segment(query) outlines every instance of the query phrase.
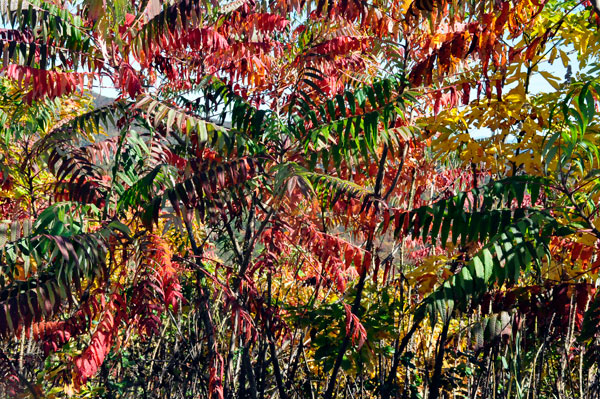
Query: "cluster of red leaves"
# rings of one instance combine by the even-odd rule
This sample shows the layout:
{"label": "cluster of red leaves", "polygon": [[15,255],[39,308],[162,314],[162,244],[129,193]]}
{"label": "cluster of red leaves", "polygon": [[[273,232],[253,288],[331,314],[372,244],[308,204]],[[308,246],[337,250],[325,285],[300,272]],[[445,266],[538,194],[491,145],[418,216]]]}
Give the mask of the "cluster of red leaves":
{"label": "cluster of red leaves", "polygon": [[249,312],[241,305],[234,295],[227,295],[225,302],[225,310],[230,309],[231,319],[231,324],[233,328],[240,336],[244,338],[245,342],[254,342],[258,336],[258,332],[253,319]]}
{"label": "cluster of red leaves", "polygon": [[157,332],[161,324],[160,315],[171,307],[176,314],[179,308],[179,302],[183,297],[176,266],[172,261],[172,253],[166,241],[155,235],[150,235],[145,239],[143,252],[144,257],[141,261],[139,276],[137,283],[133,287],[131,296],[128,301],[130,306],[129,317],[129,322],[137,326],[144,337]]}
{"label": "cluster of red leaves", "polygon": [[126,63],[122,63],[119,70],[119,86],[123,92],[128,93],[131,99],[135,99],[142,91],[142,86],[139,77],[137,73],[130,64]]}
{"label": "cluster of red leaves", "polygon": [[170,34],[159,36],[153,41],[148,42],[143,48],[142,52],[135,55],[142,66],[148,67],[153,64],[158,70],[166,75],[172,81],[176,81],[185,76],[181,76],[181,73],[190,74],[177,68],[175,62],[167,57],[161,55],[164,49],[169,49],[169,52],[190,52],[197,56],[205,56],[223,51],[230,47],[226,38],[216,30],[210,27],[204,27],[182,32],[178,32],[174,35]]}
{"label": "cluster of red leaves", "polygon": [[[365,208],[365,202],[363,198],[348,198],[337,200],[333,206],[333,214],[335,215],[335,219],[340,221],[345,228],[351,229],[354,234],[358,236],[362,235],[364,232],[372,230],[376,225],[378,221],[376,205],[374,206],[369,206],[369,210]],[[367,200],[367,202],[372,203],[372,201]],[[316,219],[314,222],[317,223]]]}
{"label": "cluster of red leaves", "polygon": [[220,51],[228,48],[229,44],[226,38],[222,34],[210,27],[206,27],[200,28],[193,29],[185,34],[181,39],[179,43],[183,48],[210,53]]}
{"label": "cluster of red leaves", "polygon": [[159,292],[163,292],[163,303],[165,311],[171,306],[174,312],[177,313],[179,308],[179,300],[183,298],[181,291],[181,286],[179,282],[177,265],[172,262],[172,253],[169,247],[169,243],[154,234],[149,237],[153,245],[151,254],[151,258],[159,267],[157,271],[158,275],[156,281],[160,284],[160,288]]}
{"label": "cluster of red leaves", "polygon": [[[279,43],[266,36],[270,32],[284,29],[289,22],[283,17],[272,14],[261,13],[244,15],[241,11],[234,11],[225,19],[221,20],[214,26],[206,26],[190,30],[168,29],[154,33],[152,38],[135,50],[136,59],[145,69],[153,65],[166,75],[173,84],[178,84],[183,80],[188,81],[202,78],[204,74],[195,75],[195,70],[202,70],[210,74],[224,71],[228,72],[232,80],[240,78],[256,83],[263,82],[267,75],[271,56],[277,56],[271,53],[279,48]],[[196,68],[190,68],[188,64],[182,65],[174,59],[188,58]],[[253,37],[256,31],[260,32],[260,38]]]}
{"label": "cluster of red leaves", "polygon": [[308,278],[316,278],[317,283],[324,276],[333,281],[340,292],[344,292],[349,278],[353,278],[360,274],[369,270],[371,263],[371,254],[341,238],[325,233],[318,231],[312,224],[301,229],[299,233],[302,245],[314,255],[321,265],[322,270],[317,274]]}
{"label": "cluster of red leaves", "polygon": [[228,71],[230,81],[247,81],[253,84],[264,87],[268,86],[269,73],[272,69],[274,60],[281,55],[279,44],[274,42],[248,42],[238,41],[230,44],[228,48],[217,53],[213,53],[205,59],[208,72],[214,74],[218,71]]}
{"label": "cluster of red leaves", "polygon": [[[511,6],[508,1],[497,3],[494,11],[483,15],[480,21],[463,24],[456,24],[455,29],[447,33],[437,35],[434,42],[434,37],[427,38],[423,44],[422,48],[431,50],[423,59],[417,63],[411,72],[410,78],[414,85],[418,86],[422,84],[432,85],[434,71],[438,72],[440,79],[452,72],[457,64],[472,54],[477,54],[481,63],[483,76],[487,76],[490,60],[496,68],[503,69],[507,63],[507,48],[502,42],[502,35],[505,30],[511,11]],[[462,96],[464,101],[468,94]],[[464,92],[468,91],[463,87]],[[456,99],[455,104],[459,103]]]}
{"label": "cluster of red leaves", "polygon": [[34,101],[40,100],[46,98],[52,99],[73,93],[78,90],[83,91],[86,80],[89,86],[93,81],[91,73],[64,72],[43,70],[20,65],[13,64],[6,67],[3,71],[6,77],[14,80],[18,83],[21,90],[26,91],[25,100],[30,104]]}
{"label": "cluster of red leaves", "polygon": [[425,258],[431,256],[435,256],[448,253],[447,251],[440,246],[436,246],[430,245],[432,243],[424,242],[422,237],[414,238],[407,237],[403,241],[406,253],[406,259],[416,264],[421,264]]}
{"label": "cluster of red leaves", "polygon": [[[443,75],[448,73],[458,60],[464,60],[476,47],[479,39],[469,31],[476,30],[478,26],[477,22],[472,24],[461,31],[448,33],[439,47],[434,47],[430,54],[417,64],[413,69],[410,75],[410,79],[416,87],[422,84],[429,85],[432,83],[434,67],[437,61],[439,72]],[[425,43],[425,49],[429,45]]]}
{"label": "cluster of red leaves", "polygon": [[25,331],[26,336],[32,335],[34,340],[41,341],[43,350],[46,356],[50,353],[54,352],[72,338],[80,335],[90,327],[91,320],[101,311],[101,304],[92,296],[80,306],[78,310],[71,315],[68,319],[60,321],[44,322],[34,323],[30,328]]}
{"label": "cluster of red leaves", "polygon": [[277,262],[289,255],[289,239],[286,232],[289,226],[280,220],[276,220],[270,228],[266,228],[261,235],[260,240],[264,247],[264,249],[258,259],[250,270],[250,274],[257,270],[261,270],[265,268],[272,271],[276,269]]}
{"label": "cluster of red leaves", "polygon": [[[363,2],[354,0],[344,0],[337,2],[322,0],[318,0],[316,8],[311,14],[311,18],[316,20],[321,19],[325,19],[347,21],[351,22],[360,21],[363,26],[373,26],[373,30],[378,33],[387,33],[393,30],[393,19],[388,16],[388,13],[380,11],[378,8]],[[290,6],[302,7],[304,1],[294,0],[290,2]],[[383,28],[386,31],[382,32]]]}
{"label": "cluster of red leaves", "polygon": [[249,313],[255,315],[255,323],[261,326],[263,332],[264,331],[269,330],[273,337],[277,337],[286,331],[287,326],[281,317],[280,310],[278,307],[268,303],[260,291],[253,279],[245,275],[240,281],[239,291],[245,297],[246,307]]}
{"label": "cluster of red leaves", "polygon": [[[464,24],[456,24],[448,32],[427,37],[416,52],[422,56],[411,71],[410,78],[414,85],[431,85],[436,72],[440,81],[457,69],[454,68],[470,55],[479,57],[484,78],[477,83],[477,98],[480,98],[483,91],[488,99],[492,98],[494,88],[497,96],[501,100],[507,63],[513,63],[517,58],[533,59],[539,48],[548,38],[550,31],[536,38],[530,43],[519,48],[510,48],[503,41],[504,31],[516,35],[523,31],[526,22],[539,13],[543,7],[543,2],[532,4],[538,7],[531,9],[526,2],[511,3],[506,1],[496,3],[493,11],[485,14],[477,21]],[[461,103],[468,104],[470,96],[471,84],[466,81],[454,86],[445,87],[429,93],[435,115],[442,109],[456,107]],[[488,78],[490,62],[502,78],[492,80]],[[521,14],[527,12],[533,14],[525,18]]]}
{"label": "cluster of red leaves", "polygon": [[111,348],[117,336],[120,322],[127,319],[126,308],[126,301],[120,294],[112,294],[109,302],[104,306],[103,313],[100,319],[95,332],[92,336],[89,346],[78,356],[73,361],[74,366],[73,379],[75,386],[78,387],[86,383],[87,379],[95,375]]}
{"label": "cluster of red leaves", "polygon": [[462,102],[465,105],[469,103],[470,90],[470,86],[467,82],[461,85],[462,93],[459,93],[457,86],[451,86],[447,88],[435,90],[429,94],[433,101],[433,110],[436,115],[439,113],[440,109],[450,109],[455,107]]}
{"label": "cluster of red leaves", "polygon": [[249,275],[258,268],[253,265],[247,274],[241,275],[237,275],[233,278],[234,274],[233,269],[219,263],[219,266],[225,270],[227,281],[233,281],[236,288],[232,289],[229,285],[222,283],[216,276],[217,269],[214,275],[208,275],[213,281],[218,288],[214,295],[224,295],[224,310],[230,313],[231,327],[244,338],[246,342],[252,342],[256,340],[259,332],[257,328],[260,325],[263,330],[268,329],[273,336],[278,336],[284,331],[286,326],[280,316],[278,308],[268,303],[262,295],[254,281]]}
{"label": "cluster of red leaves", "polygon": [[345,309],[346,317],[346,335],[351,338],[354,345],[358,339],[358,350],[360,350],[367,338],[366,328],[361,323],[359,318],[352,312],[351,308],[347,303],[343,303]]}
{"label": "cluster of red leaves", "polygon": [[352,36],[339,36],[323,42],[311,48],[308,53],[308,57],[324,57],[330,59],[336,59],[334,57],[345,56],[349,53],[357,51],[366,51],[372,44],[372,39]]}
{"label": "cluster of red leaves", "polygon": [[365,61],[365,54],[356,52],[343,57],[339,57],[331,62],[329,62],[324,58],[314,58],[311,64],[312,67],[320,69],[326,77],[316,82],[320,88],[326,95],[330,96],[343,91],[345,82],[342,75],[340,75],[340,71],[365,70],[367,64]]}
{"label": "cluster of red leaves", "polygon": [[[262,33],[269,33],[277,31],[282,31],[289,25],[289,21],[282,16],[276,14],[266,13],[254,13],[244,18],[242,22],[246,24],[247,29],[251,32],[256,30]],[[239,16],[241,14],[236,14]]]}
{"label": "cluster of red leaves", "polygon": [[183,172],[188,162],[187,159],[184,158],[176,154],[168,149],[165,149],[165,151],[163,151],[164,161],[170,165],[175,166],[179,171]]}
{"label": "cluster of red leaves", "polygon": [[588,271],[592,271],[600,267],[600,260],[591,264],[593,255],[596,253],[597,249],[594,247],[580,243],[568,238],[557,237],[553,237],[550,243],[550,247],[552,251],[554,259],[558,262],[562,262],[566,259],[573,263],[580,261],[584,269],[591,265],[592,269]]}
{"label": "cluster of red leaves", "polygon": [[[326,78],[314,82],[327,93],[336,93],[343,89],[349,73],[356,70],[364,70],[365,60],[373,49],[372,40],[360,34],[373,28],[383,35],[395,29],[391,19],[372,7],[348,2],[338,5],[331,4],[326,11],[313,13],[313,19],[326,18],[336,20],[340,27],[335,34],[309,41],[304,49],[288,63],[282,57],[283,51],[292,49],[303,31],[302,25],[292,31],[290,35],[279,35],[290,26],[288,14],[290,4],[272,5],[271,12],[264,12],[252,2],[241,1],[239,7],[226,6],[229,12],[210,24],[194,25],[200,12],[197,5],[184,2],[170,6],[155,19],[169,22],[155,27],[152,20],[138,36],[131,39],[132,47],[135,58],[153,82],[154,68],[168,77],[167,87],[178,89],[188,89],[209,74],[217,75],[233,87],[239,95],[258,105],[271,101],[273,97],[270,91],[282,89],[275,83],[274,76],[286,76],[286,84],[302,86],[303,90],[311,90],[301,79],[297,81],[297,73],[308,67],[319,69]],[[344,27],[359,18],[364,20],[359,32],[353,31],[351,35]],[[184,27],[187,21],[193,21],[191,29],[180,29],[176,22],[180,17]]]}
{"label": "cluster of red leaves", "polygon": [[460,191],[468,191],[469,188],[478,187],[480,181],[490,174],[480,171],[476,172],[477,181],[474,180],[472,171],[456,168],[452,169],[448,168],[441,171],[437,174],[435,178],[436,192],[441,193],[443,197],[447,198],[453,196]]}

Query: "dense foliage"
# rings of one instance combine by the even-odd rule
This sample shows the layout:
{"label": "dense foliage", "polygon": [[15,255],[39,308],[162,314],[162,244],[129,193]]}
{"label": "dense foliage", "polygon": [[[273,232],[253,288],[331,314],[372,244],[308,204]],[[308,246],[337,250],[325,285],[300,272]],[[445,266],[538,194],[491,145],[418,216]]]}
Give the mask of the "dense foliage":
{"label": "dense foliage", "polygon": [[[590,1],[492,0],[479,2],[438,0],[363,0],[107,1],[12,0],[2,2],[0,98],[0,397],[197,398],[592,398],[600,396],[600,296],[596,288],[600,266],[600,202],[599,102],[600,11]],[[115,92],[115,100],[99,106],[95,93]]]}

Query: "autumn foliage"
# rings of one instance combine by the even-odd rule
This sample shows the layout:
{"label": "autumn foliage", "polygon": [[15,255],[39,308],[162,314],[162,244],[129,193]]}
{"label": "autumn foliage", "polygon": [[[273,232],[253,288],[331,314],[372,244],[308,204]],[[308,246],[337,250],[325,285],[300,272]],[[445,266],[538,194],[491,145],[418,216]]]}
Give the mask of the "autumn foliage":
{"label": "autumn foliage", "polygon": [[591,2],[527,0],[460,2],[443,0],[307,1],[78,1],[15,0],[2,3],[0,94],[0,397],[205,398],[209,399],[310,398],[594,398],[600,396],[600,294],[596,288],[600,270],[598,110],[600,102],[598,13]]}

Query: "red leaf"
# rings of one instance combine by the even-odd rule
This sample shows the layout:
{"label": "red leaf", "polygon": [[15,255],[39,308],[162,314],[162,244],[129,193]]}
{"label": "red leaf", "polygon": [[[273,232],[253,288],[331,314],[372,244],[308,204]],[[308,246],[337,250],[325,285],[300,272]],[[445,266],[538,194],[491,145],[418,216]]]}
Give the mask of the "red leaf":
{"label": "red leaf", "polygon": [[469,104],[470,96],[470,90],[471,88],[469,83],[468,82],[464,82],[462,85],[463,90],[462,101],[463,105],[467,105]]}
{"label": "red leaf", "polygon": [[365,252],[363,258],[363,260],[361,268],[359,272],[360,273],[368,273],[369,270],[371,265],[372,256],[370,252]]}
{"label": "red leaf", "polygon": [[385,234],[389,226],[390,220],[390,212],[392,212],[388,209],[387,209],[383,211],[384,222],[383,223],[382,234]]}
{"label": "red leaf", "polygon": [[140,80],[135,70],[127,63],[123,63],[120,68],[119,73],[119,82],[122,90],[126,91],[129,95],[131,99],[135,99],[142,90]]}
{"label": "red leaf", "polygon": [[537,51],[538,46],[542,40],[544,38],[540,36],[533,40],[529,46],[528,46],[526,51],[525,54],[525,58],[529,60],[532,60],[535,55]]}
{"label": "red leaf", "polygon": [[501,101],[502,99],[502,81],[501,79],[497,79],[495,82],[496,92],[497,92],[498,100]]}

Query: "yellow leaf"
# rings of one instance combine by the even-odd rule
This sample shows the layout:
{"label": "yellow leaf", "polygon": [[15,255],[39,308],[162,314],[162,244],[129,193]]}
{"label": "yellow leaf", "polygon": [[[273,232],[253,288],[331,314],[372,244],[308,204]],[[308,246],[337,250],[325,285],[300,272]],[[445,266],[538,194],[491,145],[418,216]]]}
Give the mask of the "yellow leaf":
{"label": "yellow leaf", "polygon": [[569,65],[570,61],[568,55],[562,50],[560,50],[560,55],[563,65],[565,68]]}
{"label": "yellow leaf", "polygon": [[558,78],[546,71],[540,71],[540,73],[545,79],[555,90],[559,90],[561,85],[557,82],[561,81]]}
{"label": "yellow leaf", "polygon": [[519,84],[514,88],[505,96],[503,100],[506,102],[515,104],[520,104],[526,101],[526,96],[524,88],[522,84]]}
{"label": "yellow leaf", "polygon": [[576,241],[585,245],[593,246],[596,242],[597,241],[596,237],[592,235],[587,233],[583,233],[580,237],[578,237]]}
{"label": "yellow leaf", "polygon": [[558,48],[554,47],[551,52],[551,54],[549,58],[549,63],[552,65],[557,56],[557,49]]}
{"label": "yellow leaf", "polygon": [[471,141],[471,138],[469,134],[467,133],[463,133],[459,135],[458,134],[457,139],[458,141],[465,142],[467,143]]}

